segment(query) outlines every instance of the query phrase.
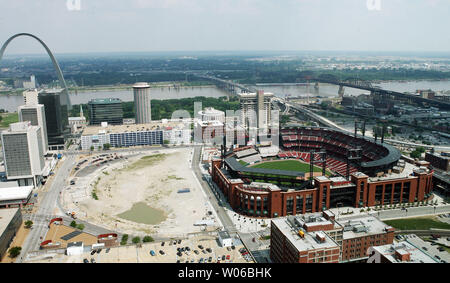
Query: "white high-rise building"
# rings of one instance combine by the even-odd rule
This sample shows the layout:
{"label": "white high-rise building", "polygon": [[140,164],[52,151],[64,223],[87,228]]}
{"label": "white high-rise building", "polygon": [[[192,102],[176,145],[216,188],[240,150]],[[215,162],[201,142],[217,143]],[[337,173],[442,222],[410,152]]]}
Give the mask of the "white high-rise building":
{"label": "white high-rise building", "polygon": [[271,114],[271,100],[275,95],[272,93],[265,93],[261,90],[256,93],[243,93],[239,94],[240,103],[241,109],[241,117],[243,125],[247,128],[255,127],[256,128],[266,128],[270,126]]}
{"label": "white high-rise building", "polygon": [[136,119],[136,124],[145,124],[151,122],[151,107],[150,86],[148,83],[140,82],[133,85],[134,98]]}
{"label": "white high-rise building", "polygon": [[23,92],[24,104],[27,105],[33,105],[38,104],[38,98],[40,91],[39,91],[36,89],[31,89]]}
{"label": "white high-rise building", "polygon": [[10,124],[9,129],[1,133],[2,148],[5,168],[6,172],[6,176],[8,180],[17,180],[20,186],[28,186],[32,185],[37,186],[41,179],[45,164],[40,126],[31,126],[31,122],[27,121]]}
{"label": "white high-rise building", "polygon": [[44,106],[40,104],[33,105],[23,105],[18,107],[19,122],[23,122],[30,121],[32,126],[38,126],[40,127],[42,142],[44,156],[48,151],[48,147],[47,132],[45,112]]}

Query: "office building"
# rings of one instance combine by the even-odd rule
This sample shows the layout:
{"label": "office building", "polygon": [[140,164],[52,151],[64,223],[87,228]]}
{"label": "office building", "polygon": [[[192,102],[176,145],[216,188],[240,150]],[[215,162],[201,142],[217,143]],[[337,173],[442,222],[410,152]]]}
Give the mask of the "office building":
{"label": "office building", "polygon": [[30,121],[32,126],[38,126],[40,127],[42,142],[44,156],[47,153],[48,149],[47,130],[45,112],[44,106],[40,104],[29,104],[27,105],[19,106],[18,110],[19,120],[21,122]]}
{"label": "office building", "polygon": [[368,257],[367,251],[372,247],[392,244],[393,242],[395,229],[385,224],[374,216],[370,216],[351,217],[339,220],[335,220],[335,215],[330,211],[325,211],[322,213],[315,213],[304,215],[286,217],[273,219],[271,223],[271,235],[270,256],[273,262],[280,263],[318,263],[357,262],[366,261]]}
{"label": "office building", "polygon": [[[283,218],[273,219],[271,223],[270,256],[273,262],[280,263],[339,263],[340,247],[337,242],[324,232],[316,229],[305,229],[305,223],[301,221],[300,217]],[[324,226],[332,228],[334,227],[333,223],[325,220]]]}
{"label": "office building", "polygon": [[0,212],[0,259],[6,254],[8,249],[14,238],[22,223],[22,216],[20,208],[11,208],[7,209],[1,209]]}
{"label": "office building", "polygon": [[141,82],[133,85],[134,99],[135,106],[136,124],[145,124],[151,122],[151,108],[150,85],[147,83]]}
{"label": "office building", "polygon": [[95,149],[102,148],[104,144],[108,144],[112,147],[127,147],[136,146],[163,145],[165,140],[169,144],[190,144],[192,132],[190,126],[191,121],[184,122],[179,120],[163,120],[161,121],[153,121],[147,124],[121,125],[89,126],[85,128],[81,137],[81,146],[83,150],[90,150],[92,145]]}
{"label": "office building", "polygon": [[[437,263],[444,262],[443,259],[439,259],[440,257],[433,256],[433,252],[429,250],[425,247],[429,244],[413,234],[409,234],[405,240],[395,243],[379,246],[371,247],[369,251],[371,255],[367,262],[370,263]],[[440,252],[436,249],[438,254]]]}
{"label": "office building", "polygon": [[1,133],[2,146],[7,180],[18,180],[19,186],[28,186],[32,185],[37,186],[41,180],[45,164],[41,133],[40,126],[31,126],[31,122],[27,121],[10,124],[10,129]]}
{"label": "office building", "polygon": [[34,105],[39,103],[38,101],[38,97],[40,92],[36,89],[31,89],[23,92],[24,104],[27,105]]}
{"label": "office building", "polygon": [[436,153],[428,153],[428,151],[425,155],[425,161],[429,162],[433,167],[447,172],[450,171],[450,155],[445,153],[438,154]]}
{"label": "office building", "polygon": [[256,93],[243,93],[239,94],[240,103],[241,109],[241,121],[245,126],[247,128],[266,128],[270,127],[271,115],[271,100],[275,95],[272,93],[265,93],[261,89]]}
{"label": "office building", "polygon": [[70,133],[70,129],[68,121],[68,111],[70,106],[68,103],[66,96],[63,89],[54,89],[50,90],[47,90],[40,92],[38,98],[39,104],[44,105],[47,128],[48,145],[52,146],[59,145],[64,145],[65,136]]}
{"label": "office building", "polygon": [[223,111],[217,110],[211,107],[209,107],[198,112],[199,118],[202,121],[208,122],[211,121],[218,121],[222,123],[225,123],[225,114]]}
{"label": "office building", "polygon": [[89,107],[90,125],[99,125],[103,122],[107,122],[109,124],[115,125],[119,125],[123,123],[123,117],[122,100],[115,98],[105,98],[103,99],[92,99],[88,104]]}

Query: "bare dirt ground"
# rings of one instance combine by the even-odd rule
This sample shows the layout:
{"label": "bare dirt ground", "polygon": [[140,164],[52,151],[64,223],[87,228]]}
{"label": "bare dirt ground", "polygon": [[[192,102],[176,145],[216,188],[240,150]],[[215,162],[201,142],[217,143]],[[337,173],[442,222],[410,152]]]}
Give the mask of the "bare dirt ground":
{"label": "bare dirt ground", "polygon": [[[122,162],[115,163],[94,172],[86,177],[78,178],[77,183],[78,187],[71,188],[70,192],[66,191],[63,198],[65,208],[71,211],[80,211],[77,214],[79,218],[109,229],[133,235],[178,236],[201,231],[200,226],[194,226],[194,222],[207,218],[208,211],[212,210],[203,192],[190,167],[192,149],[172,149],[155,152],[135,152],[125,157]],[[164,211],[165,219],[162,223],[153,225],[138,223],[120,218],[118,215],[130,209],[134,203],[143,202],[152,208]],[[190,188],[190,193],[177,193],[178,189]]]}

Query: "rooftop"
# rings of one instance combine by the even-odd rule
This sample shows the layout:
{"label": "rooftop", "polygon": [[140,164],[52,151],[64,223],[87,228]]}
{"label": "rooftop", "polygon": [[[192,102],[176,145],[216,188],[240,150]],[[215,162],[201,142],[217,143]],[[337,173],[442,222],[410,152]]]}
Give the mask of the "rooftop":
{"label": "rooftop", "polygon": [[0,188],[0,201],[4,201],[17,200],[27,199],[30,195],[34,187],[32,186],[23,186],[17,187],[17,183],[13,186]]}
{"label": "rooftop", "polygon": [[392,227],[387,225],[375,217],[370,215],[368,216],[362,216],[364,217],[359,216],[354,218],[348,218],[335,221],[344,228],[343,239],[357,238],[359,237],[371,235],[380,234],[386,233],[388,229],[393,229]]}
{"label": "rooftop", "polygon": [[116,98],[100,98],[98,99],[91,99],[89,102],[89,104],[115,104],[122,103],[122,101],[120,99]]}
{"label": "rooftop", "polygon": [[[407,241],[403,241],[399,243],[373,247],[373,249],[382,255],[386,259],[392,263],[434,263],[438,262],[438,261],[423,251]],[[409,261],[402,261],[396,256],[396,252],[400,255],[409,255]]]}
{"label": "rooftop", "polygon": [[86,127],[83,133],[84,136],[93,135],[97,135],[101,131],[111,134],[114,133],[137,132],[157,130],[163,130],[167,127],[178,128],[186,128],[185,123],[181,121],[177,120],[165,120],[163,121],[153,121],[147,124],[141,124],[119,125],[112,125],[108,124],[106,127],[98,126],[90,126]]}
{"label": "rooftop", "polygon": [[[238,95],[242,98],[256,98],[257,96],[257,94],[255,93],[241,93]],[[269,92],[265,92],[264,95],[266,97],[274,97],[274,94]]]}
{"label": "rooftop", "polygon": [[[286,237],[291,244],[299,251],[305,251],[321,249],[339,248],[339,245],[331,238],[325,233],[321,232],[303,232],[304,236],[303,239],[299,234],[300,228],[292,224],[285,218],[277,218],[272,220],[272,225],[275,225]],[[321,241],[317,238],[325,239]]]}
{"label": "rooftop", "polygon": [[10,208],[6,209],[0,209],[0,235],[3,235],[4,232],[7,227],[17,212],[19,208]]}

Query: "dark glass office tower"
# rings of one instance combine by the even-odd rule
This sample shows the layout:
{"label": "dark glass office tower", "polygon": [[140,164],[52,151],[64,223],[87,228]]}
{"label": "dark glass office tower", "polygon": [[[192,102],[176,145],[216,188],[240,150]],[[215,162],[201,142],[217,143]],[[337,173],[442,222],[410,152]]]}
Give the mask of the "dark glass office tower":
{"label": "dark glass office tower", "polygon": [[104,99],[93,99],[88,103],[89,107],[89,111],[90,125],[98,125],[102,122],[106,122],[113,125],[119,125],[123,123],[123,117],[122,100],[115,98],[106,98]]}
{"label": "dark glass office tower", "polygon": [[64,90],[60,89],[55,89],[51,90],[47,90],[40,92],[38,98],[39,104],[44,104],[47,129],[48,143],[50,145],[60,145],[64,144],[65,137],[70,133],[70,129],[68,121],[68,111],[69,106],[64,98]]}

